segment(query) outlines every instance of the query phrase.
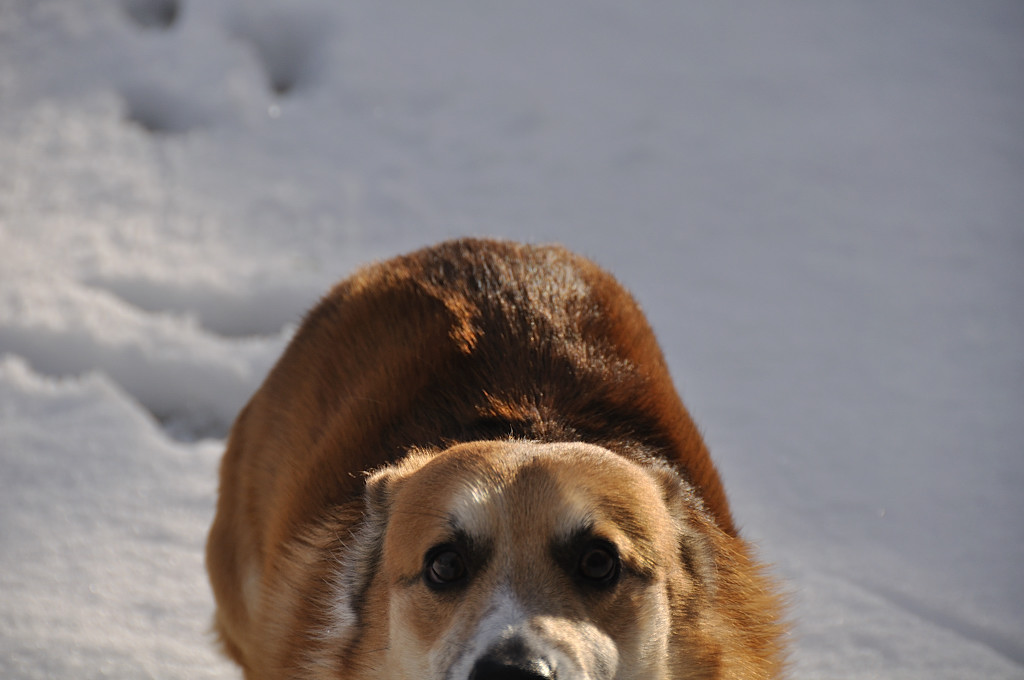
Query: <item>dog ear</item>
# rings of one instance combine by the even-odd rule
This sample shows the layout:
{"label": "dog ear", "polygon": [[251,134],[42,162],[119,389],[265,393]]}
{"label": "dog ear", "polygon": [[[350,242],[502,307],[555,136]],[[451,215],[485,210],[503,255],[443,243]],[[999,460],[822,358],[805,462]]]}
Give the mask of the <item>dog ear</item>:
{"label": "dog ear", "polygon": [[707,535],[707,527],[713,523],[708,517],[703,502],[692,487],[674,467],[662,460],[650,460],[646,466],[649,473],[657,481],[662,492],[662,497],[675,525],[680,559],[689,576],[702,586],[706,592],[711,592],[714,587],[716,576],[714,545]]}
{"label": "dog ear", "polygon": [[386,524],[392,499],[403,481],[434,457],[435,452],[413,450],[398,463],[386,466],[369,473],[365,482],[364,499],[367,521],[381,521]]}
{"label": "dog ear", "polygon": [[361,615],[360,610],[365,599],[365,595],[378,569],[385,532],[388,524],[391,503],[395,492],[402,482],[429,460],[432,456],[415,450],[399,463],[383,467],[367,475],[363,497],[363,510],[355,527],[351,529],[333,581],[333,595],[331,607],[331,629],[341,637],[349,636],[358,627]]}

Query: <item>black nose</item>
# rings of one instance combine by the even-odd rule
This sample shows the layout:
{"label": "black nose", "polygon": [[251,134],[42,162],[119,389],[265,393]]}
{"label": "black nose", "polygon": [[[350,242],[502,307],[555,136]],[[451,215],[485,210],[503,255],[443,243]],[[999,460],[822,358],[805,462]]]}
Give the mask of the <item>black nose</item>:
{"label": "black nose", "polygon": [[469,676],[469,680],[556,680],[556,676],[549,664],[542,659],[510,659],[505,655],[486,655],[475,663]]}

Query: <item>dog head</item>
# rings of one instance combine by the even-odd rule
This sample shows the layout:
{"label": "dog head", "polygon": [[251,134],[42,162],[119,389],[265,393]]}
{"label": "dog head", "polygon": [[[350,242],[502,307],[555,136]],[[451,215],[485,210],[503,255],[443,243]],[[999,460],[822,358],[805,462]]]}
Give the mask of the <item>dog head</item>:
{"label": "dog head", "polygon": [[598,446],[583,444],[543,444],[507,441],[463,444],[436,454],[416,454],[371,476],[367,485],[368,518],[360,541],[376,546],[359,552],[346,568],[357,571],[375,563],[362,579],[366,585],[360,628],[378,650],[369,677],[483,680],[487,678],[581,680],[677,677],[668,647],[679,648],[673,612],[697,609],[679,603],[694,601],[709,589],[712,570],[708,547],[687,519],[697,501],[687,503],[688,489],[668,467],[636,463]]}

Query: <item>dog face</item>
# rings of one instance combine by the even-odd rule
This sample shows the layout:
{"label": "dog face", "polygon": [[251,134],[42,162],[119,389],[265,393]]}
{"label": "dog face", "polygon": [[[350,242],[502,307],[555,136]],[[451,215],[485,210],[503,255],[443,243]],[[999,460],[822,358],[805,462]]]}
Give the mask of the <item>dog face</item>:
{"label": "dog face", "polygon": [[473,680],[495,677],[571,680],[652,679],[668,677],[668,649],[672,630],[670,596],[681,597],[698,586],[705,547],[679,527],[683,519],[669,507],[679,481],[666,469],[650,469],[596,446],[584,444],[539,444],[509,441],[466,443],[435,455],[414,455],[372,477],[367,484],[371,511],[386,522],[380,545],[380,564],[372,578],[377,604],[366,618],[387,627],[380,677]]}

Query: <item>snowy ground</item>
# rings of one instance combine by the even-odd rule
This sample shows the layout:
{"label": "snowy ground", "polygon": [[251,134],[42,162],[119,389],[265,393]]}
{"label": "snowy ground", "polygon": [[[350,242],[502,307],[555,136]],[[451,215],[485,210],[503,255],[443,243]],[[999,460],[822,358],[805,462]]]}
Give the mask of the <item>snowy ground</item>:
{"label": "snowy ground", "polygon": [[1017,0],[710,3],[586,0],[496,2],[327,0],[3,0],[0,4],[0,678],[235,678],[237,671],[216,656],[206,631],[212,606],[200,555],[214,500],[216,467],[226,427],[282,348],[301,313],[331,283],[360,263],[451,236],[475,234],[564,243],[599,260],[637,294],[658,331],[678,384],[720,463],[739,521],[793,590],[794,678],[1024,678],[1024,87],[1024,7]]}

